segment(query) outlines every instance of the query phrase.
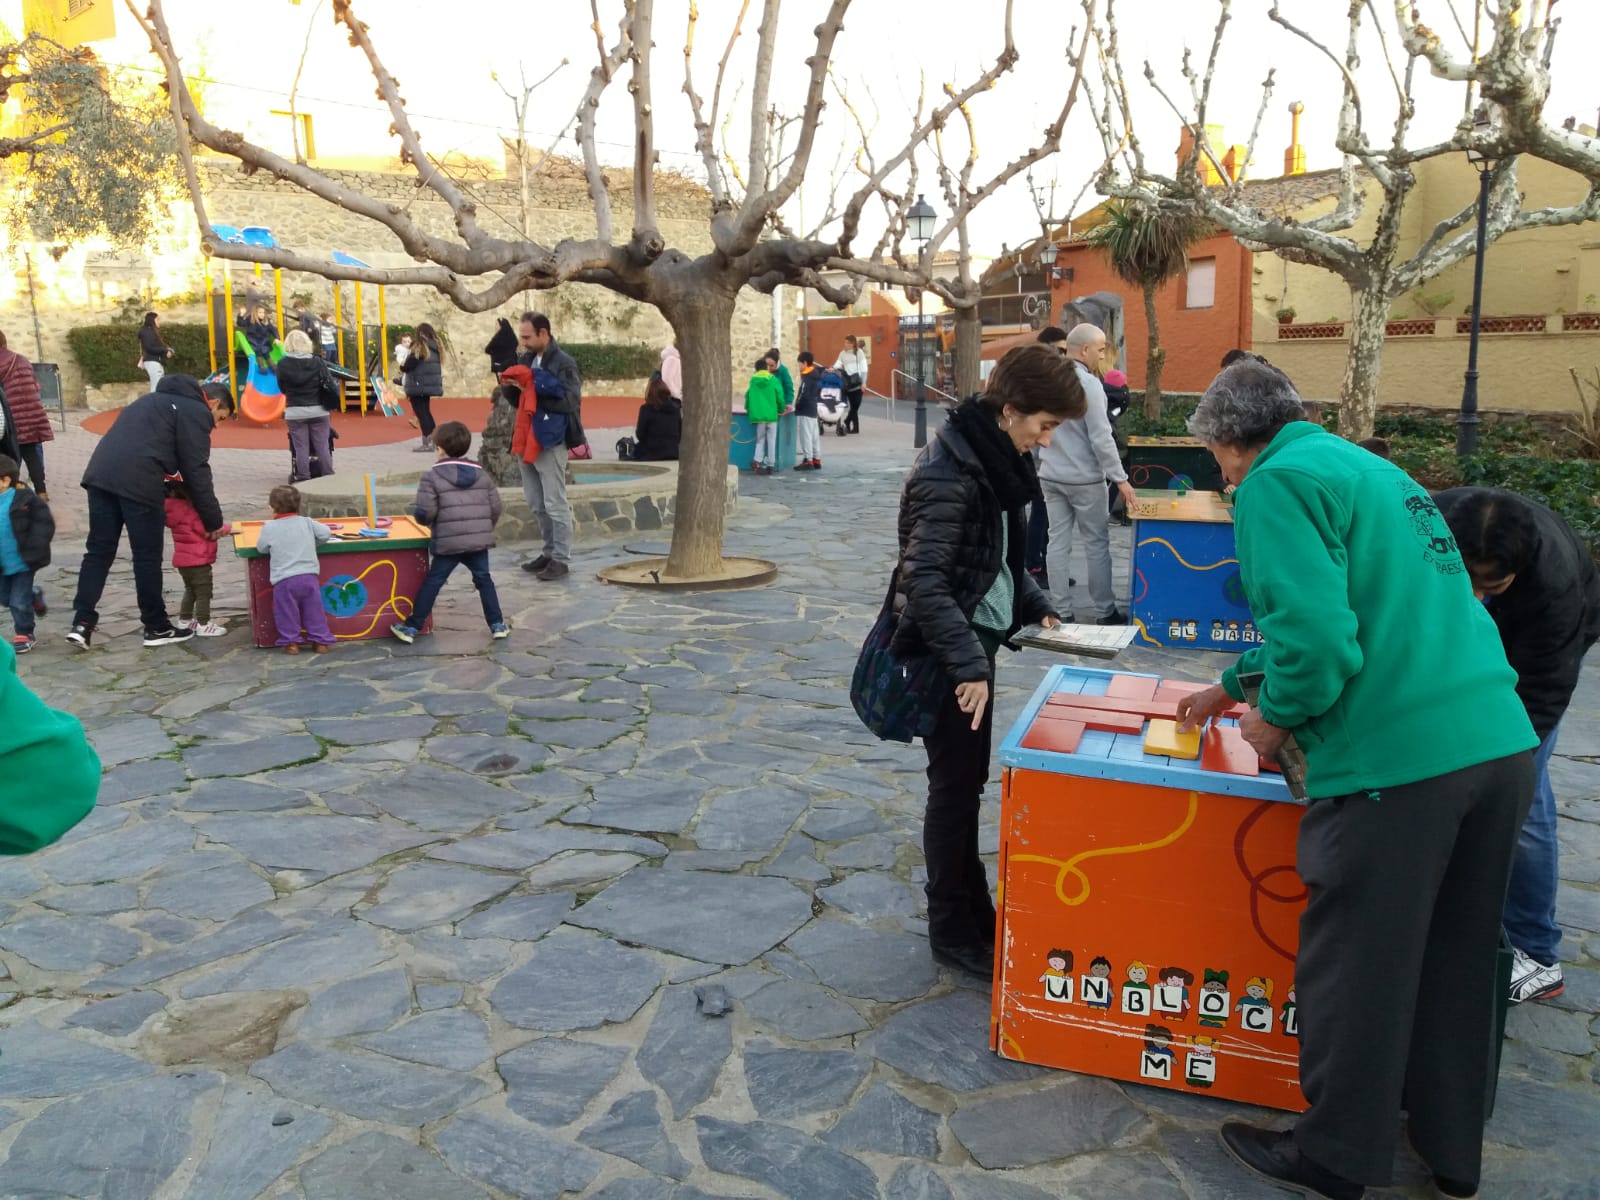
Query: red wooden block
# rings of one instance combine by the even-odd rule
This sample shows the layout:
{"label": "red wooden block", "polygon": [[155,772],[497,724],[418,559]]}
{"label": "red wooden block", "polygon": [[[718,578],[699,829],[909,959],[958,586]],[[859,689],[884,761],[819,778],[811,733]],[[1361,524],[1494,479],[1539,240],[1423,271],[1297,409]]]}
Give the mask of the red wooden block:
{"label": "red wooden block", "polygon": [[1209,685],[1177,681],[1163,681],[1154,692],[1153,699],[1160,701],[1176,702],[1185,696],[1194,694],[1205,689]]}
{"label": "red wooden block", "polygon": [[1047,701],[1046,711],[1066,707],[1135,714],[1145,718],[1175,719],[1177,702],[1152,699],[1140,700],[1110,696],[1080,695],[1068,693],[1056,693]]}
{"label": "red wooden block", "polygon": [[1281,768],[1276,760],[1268,760],[1260,757],[1259,762],[1260,768],[1266,770],[1276,773],[1281,774]]}
{"label": "red wooden block", "polygon": [[1042,714],[1034,722],[1021,743],[1023,748],[1066,754],[1075,753],[1086,726],[1080,721],[1060,720]]}
{"label": "red wooden block", "polygon": [[1146,678],[1124,675],[1115,675],[1109,683],[1106,695],[1110,697],[1147,701],[1154,697],[1160,681],[1153,678]]}
{"label": "red wooden block", "polygon": [[1114,733],[1141,734],[1146,720],[1141,714],[1057,705],[1047,707],[1045,715],[1052,719],[1082,722],[1086,728]]}
{"label": "red wooden block", "polygon": [[1201,767],[1207,770],[1253,777],[1259,775],[1260,758],[1246,742],[1237,726],[1223,726],[1212,723],[1202,739]]}
{"label": "red wooden block", "polygon": [[1225,718],[1238,719],[1244,716],[1249,710],[1249,705],[1243,702],[1233,703],[1229,708],[1222,711],[1220,716]]}

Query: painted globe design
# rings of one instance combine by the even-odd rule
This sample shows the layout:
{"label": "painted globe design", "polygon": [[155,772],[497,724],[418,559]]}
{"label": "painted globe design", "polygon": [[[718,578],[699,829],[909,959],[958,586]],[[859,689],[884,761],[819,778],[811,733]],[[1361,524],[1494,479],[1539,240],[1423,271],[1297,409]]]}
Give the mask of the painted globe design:
{"label": "painted globe design", "polygon": [[367,588],[358,580],[345,574],[332,578],[322,586],[321,593],[325,611],[332,616],[340,618],[354,617],[366,607],[368,599]]}
{"label": "painted globe design", "polygon": [[1222,588],[1224,597],[1231,605],[1237,608],[1247,610],[1248,605],[1240,573],[1234,572],[1225,577]]}
{"label": "painted globe design", "polygon": [[1185,474],[1175,474],[1167,481],[1167,489],[1186,492],[1196,490],[1192,477]]}

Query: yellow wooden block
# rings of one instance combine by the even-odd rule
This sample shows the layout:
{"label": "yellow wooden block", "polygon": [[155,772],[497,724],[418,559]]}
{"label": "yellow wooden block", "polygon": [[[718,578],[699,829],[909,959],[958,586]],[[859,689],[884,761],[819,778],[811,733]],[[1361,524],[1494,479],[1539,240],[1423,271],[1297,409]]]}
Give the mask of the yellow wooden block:
{"label": "yellow wooden block", "polygon": [[1158,755],[1187,760],[1198,759],[1200,751],[1200,730],[1196,729],[1179,733],[1176,720],[1151,719],[1147,725],[1143,746],[1144,754]]}

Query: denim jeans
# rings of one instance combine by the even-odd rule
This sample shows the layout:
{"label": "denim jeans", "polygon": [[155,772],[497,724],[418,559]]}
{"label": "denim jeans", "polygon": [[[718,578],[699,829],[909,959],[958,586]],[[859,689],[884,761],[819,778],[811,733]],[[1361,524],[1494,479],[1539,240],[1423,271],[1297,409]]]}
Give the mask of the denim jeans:
{"label": "denim jeans", "polygon": [[1536,775],[1532,804],[1522,825],[1515,852],[1503,916],[1504,929],[1513,946],[1546,966],[1558,963],[1561,934],[1555,915],[1559,873],[1555,798],[1547,769],[1559,734],[1559,725],[1539,743],[1534,759]]}
{"label": "denim jeans", "polygon": [[[331,454],[331,418],[323,417],[310,420],[291,420],[287,422],[295,482],[332,474]],[[313,454],[317,458],[314,466],[311,461]]]}
{"label": "denim jeans", "polygon": [[489,554],[487,548],[461,554],[433,554],[428,572],[415,598],[413,611],[405,623],[420,630],[431,614],[438,593],[457,566],[465,566],[470,573],[474,585],[478,590],[485,620],[491,626],[502,623],[503,619],[494,582],[489,570]]}
{"label": "denim jeans", "polygon": [[6,603],[10,610],[16,634],[20,636],[32,636],[35,629],[35,614],[33,604],[33,572],[25,569],[14,574],[0,576],[0,594],[4,595]]}
{"label": "denim jeans", "polygon": [[140,616],[146,631],[161,631],[172,627],[162,596],[163,578],[162,560],[165,541],[165,517],[162,507],[139,504],[98,487],[87,486],[88,530],[74,601],[74,622],[93,628],[99,624],[98,607],[112,562],[116,556],[124,527],[127,531]]}

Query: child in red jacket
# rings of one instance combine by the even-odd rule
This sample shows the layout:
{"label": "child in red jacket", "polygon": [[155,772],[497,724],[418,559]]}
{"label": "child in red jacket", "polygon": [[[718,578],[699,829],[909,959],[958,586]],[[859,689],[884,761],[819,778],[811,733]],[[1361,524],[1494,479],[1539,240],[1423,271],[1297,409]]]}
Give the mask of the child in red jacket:
{"label": "child in red jacket", "polygon": [[173,623],[180,628],[193,628],[198,637],[217,637],[227,633],[226,627],[210,621],[210,609],[213,587],[212,569],[218,555],[217,538],[231,534],[231,525],[225,524],[214,535],[208,533],[180,477],[168,477],[166,484],[165,522],[172,535],[174,549],[172,562],[185,584],[179,614]]}

